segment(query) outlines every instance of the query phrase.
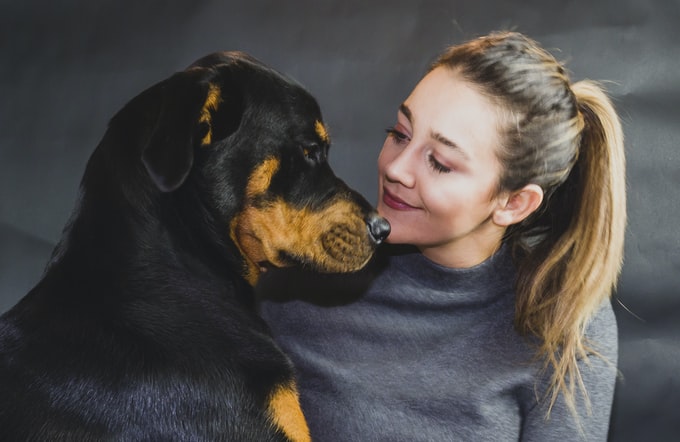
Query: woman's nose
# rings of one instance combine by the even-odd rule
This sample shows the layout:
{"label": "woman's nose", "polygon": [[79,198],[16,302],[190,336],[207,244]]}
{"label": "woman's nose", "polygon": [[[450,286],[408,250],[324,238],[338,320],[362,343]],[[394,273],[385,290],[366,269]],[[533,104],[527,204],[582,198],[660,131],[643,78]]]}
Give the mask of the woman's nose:
{"label": "woman's nose", "polygon": [[411,189],[415,184],[415,176],[414,171],[415,161],[413,149],[406,147],[393,157],[390,160],[386,166],[385,170],[386,180],[393,182],[397,182]]}

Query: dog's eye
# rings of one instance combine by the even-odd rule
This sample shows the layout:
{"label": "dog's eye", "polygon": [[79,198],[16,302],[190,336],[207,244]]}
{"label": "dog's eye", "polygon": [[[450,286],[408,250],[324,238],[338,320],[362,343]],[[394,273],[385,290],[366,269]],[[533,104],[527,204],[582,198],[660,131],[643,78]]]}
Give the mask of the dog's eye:
{"label": "dog's eye", "polygon": [[317,143],[313,143],[303,146],[302,145],[302,150],[305,157],[308,161],[314,163],[318,163],[322,161],[324,156],[323,150]]}

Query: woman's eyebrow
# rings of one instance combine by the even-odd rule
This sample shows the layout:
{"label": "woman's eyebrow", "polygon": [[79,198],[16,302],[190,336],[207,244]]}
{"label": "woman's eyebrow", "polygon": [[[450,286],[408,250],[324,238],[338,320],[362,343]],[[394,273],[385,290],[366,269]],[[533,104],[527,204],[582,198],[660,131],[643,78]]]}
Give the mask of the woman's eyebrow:
{"label": "woman's eyebrow", "polygon": [[412,119],[412,113],[411,111],[405,103],[402,103],[399,107],[399,110],[411,123]]}
{"label": "woman's eyebrow", "polygon": [[457,154],[461,155],[464,159],[469,161],[470,157],[465,150],[456,143],[447,138],[440,133],[433,131],[430,133],[430,137],[436,141],[454,150]]}

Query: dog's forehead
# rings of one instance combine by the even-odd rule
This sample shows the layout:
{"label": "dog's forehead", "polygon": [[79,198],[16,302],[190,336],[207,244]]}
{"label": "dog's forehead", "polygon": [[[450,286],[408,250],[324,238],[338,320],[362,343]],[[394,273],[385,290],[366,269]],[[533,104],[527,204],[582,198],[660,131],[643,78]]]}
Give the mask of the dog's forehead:
{"label": "dog's forehead", "polygon": [[289,93],[298,94],[305,94],[304,88],[298,83],[252,56],[247,53],[239,51],[226,51],[209,54],[197,60],[188,67],[187,70],[198,68],[212,69],[222,81],[238,83],[242,87],[247,87],[250,82],[258,87],[264,87],[270,91],[276,87],[280,88],[290,89]]}
{"label": "dog's forehead", "polygon": [[299,142],[309,141],[313,138],[324,143],[329,143],[328,131],[322,120],[321,111],[317,101],[301,83],[263,63],[245,52],[235,51],[227,51],[210,54],[194,62],[188,69],[208,69],[213,72],[210,80],[222,96],[218,100],[226,106],[236,96],[242,97],[237,100],[251,110],[248,114],[269,115],[259,120],[268,124],[267,132],[286,131],[293,138],[298,138]]}

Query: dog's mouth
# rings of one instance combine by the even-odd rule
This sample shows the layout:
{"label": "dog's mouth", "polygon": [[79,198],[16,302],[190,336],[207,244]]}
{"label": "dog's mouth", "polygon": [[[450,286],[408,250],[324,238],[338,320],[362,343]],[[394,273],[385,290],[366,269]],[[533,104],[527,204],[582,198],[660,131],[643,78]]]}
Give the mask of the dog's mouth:
{"label": "dog's mouth", "polygon": [[291,254],[283,250],[277,250],[275,264],[271,261],[267,259],[261,260],[257,262],[257,266],[261,272],[265,272],[270,269],[274,268],[289,267],[300,266],[304,266],[304,262],[298,258]]}

